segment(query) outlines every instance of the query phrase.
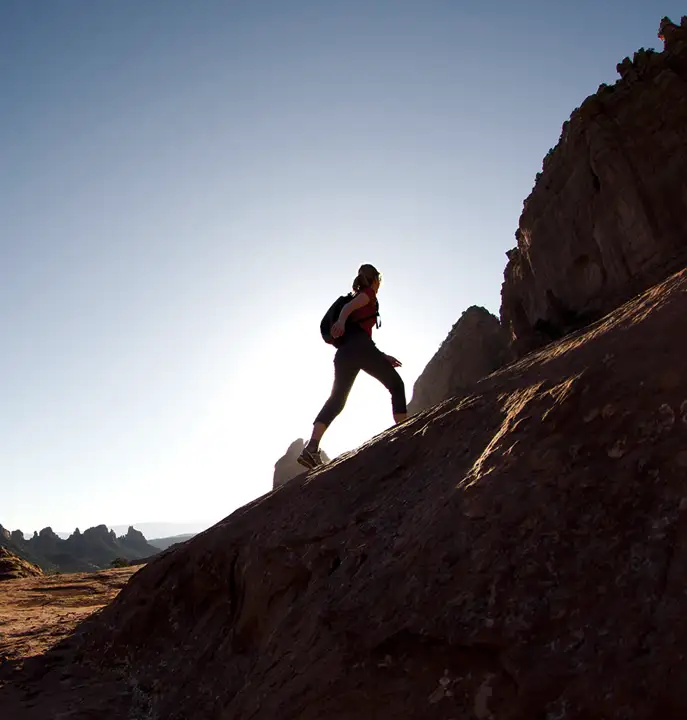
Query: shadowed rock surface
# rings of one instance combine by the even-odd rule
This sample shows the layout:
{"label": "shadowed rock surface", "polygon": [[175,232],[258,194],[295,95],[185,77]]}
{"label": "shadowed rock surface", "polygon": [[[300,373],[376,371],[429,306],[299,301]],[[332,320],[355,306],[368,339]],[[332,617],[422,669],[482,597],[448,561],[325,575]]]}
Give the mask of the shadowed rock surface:
{"label": "shadowed rock surface", "polygon": [[[339,720],[378,718],[620,719],[683,718],[687,713],[687,674],[684,578],[687,572],[687,381],[684,371],[687,273],[683,272],[622,307],[601,322],[525,358],[477,383],[469,396],[445,402],[392,429],[319,471],[289,482],[140,570],[118,597],[75,636],[62,661],[80,652],[81,689],[60,686],[59,669],[38,664],[0,691],[0,706],[10,708],[18,720],[74,710],[85,692],[98,688],[88,708],[97,718],[144,717],[164,719]],[[33,708],[15,685],[42,690]]]}
{"label": "shadowed rock surface", "polygon": [[466,391],[476,382],[502,366],[510,359],[508,336],[501,327],[498,319],[484,308],[473,305],[463,313],[415,383],[412,398],[408,406],[409,413],[414,414],[462,392]]}
{"label": "shadowed rock surface", "polygon": [[664,19],[660,26],[667,48],[660,53],[642,49],[618,65],[621,78],[614,86],[602,86],[564,123],[560,141],[544,160],[543,169],[530,196],[526,199],[516,235],[517,248],[510,251],[502,291],[501,319],[519,356],[601,317],[625,301],[685,266],[687,257],[687,17],[680,28]]}
{"label": "shadowed rock surface", "polygon": [[[297,458],[302,451],[305,445],[305,441],[301,438],[296,440],[290,445],[285,454],[275,464],[273,479],[273,489],[291,480],[297,476],[307,472],[306,468],[297,462]],[[321,449],[321,455],[323,462],[328,463],[330,459],[324,450]]]}

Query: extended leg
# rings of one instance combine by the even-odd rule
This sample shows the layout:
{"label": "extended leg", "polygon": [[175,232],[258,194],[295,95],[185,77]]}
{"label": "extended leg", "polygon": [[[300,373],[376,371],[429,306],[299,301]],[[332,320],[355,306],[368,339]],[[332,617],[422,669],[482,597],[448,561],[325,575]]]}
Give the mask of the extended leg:
{"label": "extended leg", "polygon": [[318,428],[319,436],[319,441],[324,431],[340,413],[343,409],[360,368],[357,358],[357,353],[347,352],[348,348],[342,348],[335,356],[334,361],[335,375],[331,393],[315,420],[315,425],[323,425],[324,429]]}
{"label": "extended leg", "polygon": [[334,358],[335,376],[330,396],[318,414],[314,423],[311,437],[298,459],[299,463],[307,467],[311,468],[321,464],[319,452],[319,443],[326,430],[335,418],[342,411],[359,370],[355,357],[355,353],[339,350]]}

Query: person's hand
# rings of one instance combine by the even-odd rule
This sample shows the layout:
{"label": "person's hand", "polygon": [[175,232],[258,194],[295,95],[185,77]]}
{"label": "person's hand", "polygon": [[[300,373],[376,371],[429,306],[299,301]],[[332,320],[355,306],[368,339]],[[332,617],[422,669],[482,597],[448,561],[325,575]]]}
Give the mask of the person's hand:
{"label": "person's hand", "polygon": [[389,361],[394,368],[403,366],[402,365],[402,363],[391,355],[385,355],[385,356]]}
{"label": "person's hand", "polygon": [[344,334],[345,330],[345,322],[337,321],[331,326],[331,332],[330,330],[332,338],[336,339],[340,337]]}

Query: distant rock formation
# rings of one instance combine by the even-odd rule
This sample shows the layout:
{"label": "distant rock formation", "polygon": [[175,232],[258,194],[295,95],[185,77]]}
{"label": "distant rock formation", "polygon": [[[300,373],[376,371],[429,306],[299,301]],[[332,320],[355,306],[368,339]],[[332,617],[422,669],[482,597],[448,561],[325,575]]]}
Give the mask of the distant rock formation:
{"label": "distant rock formation", "polygon": [[133,550],[139,553],[150,553],[151,548],[156,549],[158,548],[148,543],[142,532],[136,530],[133,526],[129,526],[127,533],[125,536],[119,538],[118,541],[129,550]]}
{"label": "distant rock formation", "polygon": [[37,566],[25,560],[2,546],[0,546],[0,581],[28,577],[39,576],[43,574],[42,570]]}
{"label": "distant rock formation", "polygon": [[[275,464],[273,479],[273,489],[287,482],[300,474],[306,472],[306,468],[300,465],[296,459],[302,451],[305,445],[305,441],[301,438],[296,440],[290,445],[285,454]],[[321,455],[324,462],[329,462],[330,459],[325,452],[321,449]]]}
{"label": "distant rock formation", "polygon": [[502,328],[497,318],[482,307],[472,306],[463,313],[415,383],[412,398],[408,406],[409,413],[413,414],[428,408],[467,389],[476,382],[504,365],[511,358],[507,333]]}
{"label": "distant rock formation", "polygon": [[618,65],[621,79],[612,86],[601,85],[563,125],[560,141],[547,155],[531,195],[526,199],[516,235],[517,247],[509,252],[502,290],[501,320],[519,356],[602,317],[618,305],[685,266],[687,262],[687,90],[687,17],[677,26],[664,17],[660,33],[666,45],[662,53],[642,49]]}
{"label": "distant rock formation", "polygon": [[159,548],[149,544],[141,533],[130,526],[126,535],[118,537],[104,525],[89,528],[82,533],[77,528],[69,538],[63,540],[48,526],[27,541],[20,530],[9,532],[0,525],[0,545],[29,562],[39,566],[45,571],[78,572],[107,568],[113,560],[120,558],[128,560],[138,560],[151,557],[159,552]]}

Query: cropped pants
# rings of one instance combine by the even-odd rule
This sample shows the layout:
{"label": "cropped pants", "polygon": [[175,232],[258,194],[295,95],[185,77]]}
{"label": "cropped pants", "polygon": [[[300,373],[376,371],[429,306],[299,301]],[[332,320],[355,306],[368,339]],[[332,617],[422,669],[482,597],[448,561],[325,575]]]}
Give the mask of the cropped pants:
{"label": "cropped pants", "polygon": [[392,407],[394,414],[407,412],[404,382],[399,374],[387,358],[377,347],[369,335],[362,330],[348,334],[334,356],[335,378],[330,396],[317,416],[315,422],[324,423],[327,427],[340,414],[344,407],[351,389],[358,374],[362,370],[382,383],[391,394]]}

